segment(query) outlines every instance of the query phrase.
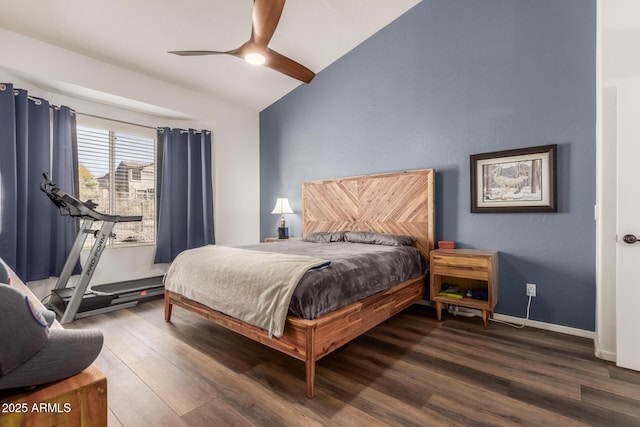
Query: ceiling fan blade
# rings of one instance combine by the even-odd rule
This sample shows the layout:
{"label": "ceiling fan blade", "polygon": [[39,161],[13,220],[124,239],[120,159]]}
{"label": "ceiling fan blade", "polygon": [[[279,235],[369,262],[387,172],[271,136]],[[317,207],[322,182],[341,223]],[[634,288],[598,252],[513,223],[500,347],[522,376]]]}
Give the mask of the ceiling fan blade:
{"label": "ceiling fan blade", "polygon": [[[169,53],[181,56],[197,56],[223,54],[228,54],[248,61],[254,64],[261,64],[264,56],[264,65],[286,75],[309,84],[316,74],[297,62],[267,47],[275,31],[285,5],[285,0],[254,0],[251,38],[239,47],[228,51],[191,50],[183,51],[169,51]],[[256,56],[259,61],[255,61],[251,56]]]}
{"label": "ceiling fan blade", "polygon": [[266,48],[275,31],[281,16],[285,4],[285,0],[254,0],[254,4],[252,20],[252,32],[250,41],[254,46]]}
{"label": "ceiling fan blade", "polygon": [[168,53],[173,54],[180,56],[202,56],[207,55],[226,54],[227,52],[220,51],[198,50],[186,50],[184,51],[168,51]]}
{"label": "ceiling fan blade", "polygon": [[316,74],[304,66],[289,58],[280,54],[273,50],[266,48],[265,57],[266,60],[264,65],[291,77],[309,84]]}

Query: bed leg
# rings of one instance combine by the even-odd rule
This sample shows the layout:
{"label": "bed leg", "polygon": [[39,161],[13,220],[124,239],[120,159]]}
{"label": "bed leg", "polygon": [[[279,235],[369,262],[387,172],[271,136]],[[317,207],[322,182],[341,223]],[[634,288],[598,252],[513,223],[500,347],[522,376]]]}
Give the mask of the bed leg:
{"label": "bed leg", "polygon": [[172,307],[173,305],[170,301],[170,296],[169,291],[165,290],[164,301],[164,317],[166,322],[169,322],[171,319],[172,311]]}
{"label": "bed leg", "polygon": [[307,387],[306,394],[308,398],[313,398],[314,394],[315,372],[315,327],[311,327],[306,330],[306,359],[305,363],[306,369],[306,383]]}
{"label": "bed leg", "polygon": [[306,381],[307,387],[306,394],[308,398],[313,398],[314,394],[315,371],[315,361],[311,360],[306,362]]}

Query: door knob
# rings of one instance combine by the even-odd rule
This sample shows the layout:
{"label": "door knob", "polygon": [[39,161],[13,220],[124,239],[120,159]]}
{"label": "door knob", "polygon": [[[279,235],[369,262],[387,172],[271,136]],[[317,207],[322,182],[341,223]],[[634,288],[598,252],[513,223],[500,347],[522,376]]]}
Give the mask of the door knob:
{"label": "door knob", "polygon": [[640,239],[634,235],[628,234],[622,237],[624,242],[629,244],[633,244],[639,241]]}

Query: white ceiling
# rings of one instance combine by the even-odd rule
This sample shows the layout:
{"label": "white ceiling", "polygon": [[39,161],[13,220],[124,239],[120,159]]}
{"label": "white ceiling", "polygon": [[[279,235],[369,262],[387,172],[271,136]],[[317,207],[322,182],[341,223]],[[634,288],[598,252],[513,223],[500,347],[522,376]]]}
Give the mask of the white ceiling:
{"label": "white ceiling", "polygon": [[[53,1],[31,0],[0,0],[0,27],[65,49],[164,81],[224,99],[258,110],[263,109],[303,83],[264,67],[255,67],[229,55],[197,57],[180,57],[168,54],[168,50],[228,50],[241,46],[250,36],[253,1],[249,0],[73,0]],[[419,2],[419,0],[290,0],[286,3],[280,22],[269,47],[318,73],[326,67]],[[47,83],[55,88],[55,81]],[[84,88],[73,88],[77,92]]]}

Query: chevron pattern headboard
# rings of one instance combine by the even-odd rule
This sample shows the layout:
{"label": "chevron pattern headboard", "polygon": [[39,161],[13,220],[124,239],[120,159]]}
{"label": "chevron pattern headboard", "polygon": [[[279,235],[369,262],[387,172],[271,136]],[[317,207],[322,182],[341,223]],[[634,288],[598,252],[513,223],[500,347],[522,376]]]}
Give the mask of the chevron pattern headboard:
{"label": "chevron pattern headboard", "polygon": [[429,252],[434,249],[435,229],[434,187],[435,173],[433,169],[418,170],[303,182],[302,186],[303,208],[303,229],[304,235],[314,232],[346,230],[379,232],[408,235],[415,237],[417,246],[429,259]]}

